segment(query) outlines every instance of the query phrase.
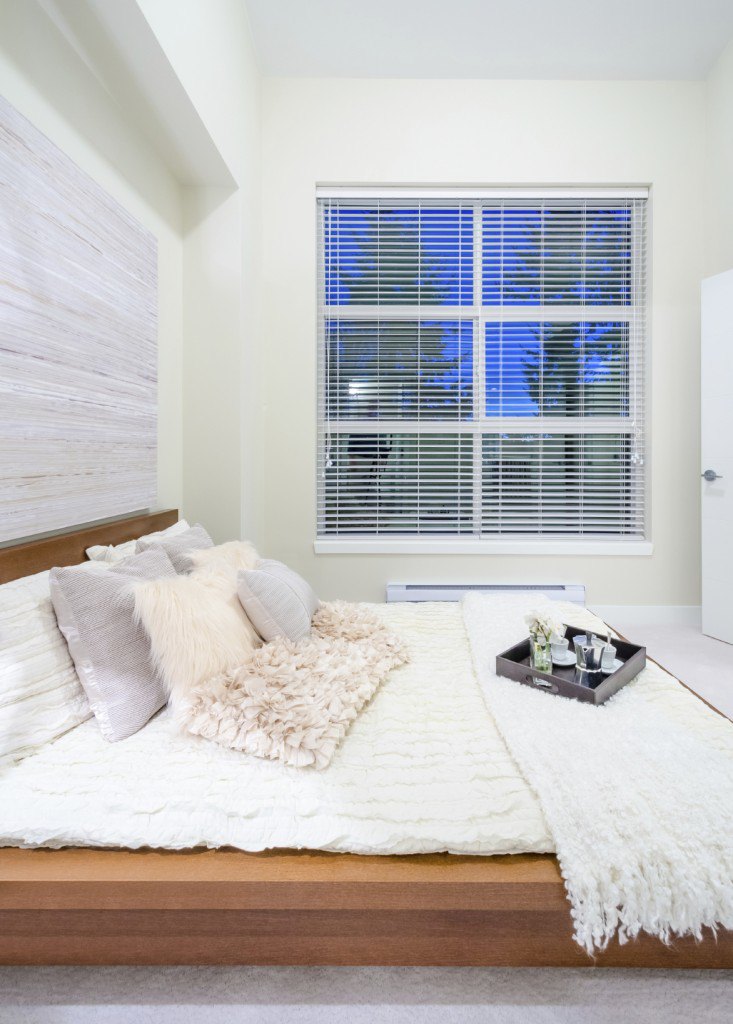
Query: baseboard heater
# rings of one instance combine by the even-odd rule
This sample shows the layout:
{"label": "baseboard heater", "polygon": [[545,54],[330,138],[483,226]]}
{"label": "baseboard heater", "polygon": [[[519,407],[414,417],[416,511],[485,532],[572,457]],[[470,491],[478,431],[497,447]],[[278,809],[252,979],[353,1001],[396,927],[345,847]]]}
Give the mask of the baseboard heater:
{"label": "baseboard heater", "polygon": [[488,593],[518,593],[529,592],[556,600],[570,601],[585,607],[585,586],[570,584],[493,584],[485,583],[448,584],[426,583],[420,584],[388,583],[386,589],[386,602],[415,602],[458,601],[469,592]]}

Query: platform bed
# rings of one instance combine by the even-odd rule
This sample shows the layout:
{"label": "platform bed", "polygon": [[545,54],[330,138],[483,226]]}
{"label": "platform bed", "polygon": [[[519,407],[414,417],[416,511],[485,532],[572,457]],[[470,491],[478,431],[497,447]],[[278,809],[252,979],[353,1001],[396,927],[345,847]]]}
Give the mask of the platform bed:
{"label": "platform bed", "polygon": [[[647,935],[624,945],[614,944],[592,961],[573,940],[569,907],[555,856],[545,855],[477,857],[438,855],[380,857],[279,850],[256,854],[232,850],[140,851],[86,849],[36,850],[0,848],[0,964],[256,964],[577,966],[733,968],[733,932],[723,930],[699,943],[692,939],[678,940],[668,947]],[[57,565],[78,564],[91,544],[117,544],[176,522],[177,512],[168,511],[119,521],[0,550],[0,584]]]}

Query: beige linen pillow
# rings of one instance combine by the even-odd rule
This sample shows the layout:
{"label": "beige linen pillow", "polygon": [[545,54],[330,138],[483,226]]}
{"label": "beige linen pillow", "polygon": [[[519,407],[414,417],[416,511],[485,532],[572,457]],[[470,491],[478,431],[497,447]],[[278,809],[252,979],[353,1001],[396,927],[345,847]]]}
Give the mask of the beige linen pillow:
{"label": "beige linen pillow", "polygon": [[318,598],[306,580],[287,566],[277,560],[263,560],[258,562],[255,569],[240,571],[238,575],[238,597],[249,619],[261,637],[267,642],[283,636],[295,642],[310,633],[312,618],[320,603]]}
{"label": "beige linen pillow", "polygon": [[140,578],[176,577],[175,570],[164,551],[157,548],[123,560],[109,568],[100,564],[89,563],[83,567],[55,568],[50,572],[50,592],[59,627],[65,638],[78,675],[103,736],[111,743],[135,734],[166,702],[166,691],[151,661],[149,640],[145,632],[133,618],[134,603],[128,587]]}
{"label": "beige linen pillow", "polygon": [[95,545],[85,550],[89,560],[111,563],[115,563],[126,557],[130,557],[136,553],[136,544],[144,541],[151,542],[180,535],[191,528],[188,522],[184,519],[163,530],[126,542],[116,545]]}
{"label": "beige linen pillow", "polygon": [[173,705],[180,709],[195,686],[215,675],[242,666],[260,641],[236,597],[236,572],[226,566],[216,569],[211,566],[186,576],[136,583],[133,587],[135,619],[145,630],[149,638],[153,660],[160,673]]}
{"label": "beige linen pillow", "polygon": [[189,573],[193,567],[192,554],[195,550],[213,548],[213,541],[209,534],[200,524],[196,525],[174,537],[163,537],[151,540],[143,538],[138,541],[136,547],[137,552],[148,550],[153,547],[158,547],[164,550],[178,573]]}

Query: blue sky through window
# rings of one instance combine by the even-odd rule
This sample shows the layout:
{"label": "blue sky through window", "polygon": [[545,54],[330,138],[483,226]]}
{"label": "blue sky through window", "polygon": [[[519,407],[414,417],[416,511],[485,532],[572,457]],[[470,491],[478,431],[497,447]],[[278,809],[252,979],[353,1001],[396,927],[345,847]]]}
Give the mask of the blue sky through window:
{"label": "blue sky through window", "polygon": [[469,305],[473,303],[473,210],[469,207],[372,207],[337,206],[325,209],[325,264],[326,302],[330,305],[371,304],[414,304],[448,306]]}
{"label": "blue sky through window", "polygon": [[327,375],[327,394],[331,415],[337,418],[366,419],[471,419],[473,411],[473,326],[470,321],[425,320],[421,321],[387,321],[329,320],[326,325],[328,344]]}
{"label": "blue sky through window", "polygon": [[628,325],[623,322],[509,322],[489,323],[485,327],[486,415],[507,417],[562,416],[628,416]]}
{"label": "blue sky through window", "polygon": [[631,211],[626,207],[545,207],[485,207],[482,222],[483,236],[482,292],[484,305],[537,305],[546,304],[627,305],[631,302],[630,276],[631,256]]}

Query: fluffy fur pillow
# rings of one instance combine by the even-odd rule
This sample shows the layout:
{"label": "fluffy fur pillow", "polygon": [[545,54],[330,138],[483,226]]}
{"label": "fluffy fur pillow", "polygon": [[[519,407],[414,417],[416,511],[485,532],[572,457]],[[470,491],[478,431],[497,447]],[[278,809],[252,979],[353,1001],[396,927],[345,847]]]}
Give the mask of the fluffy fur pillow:
{"label": "fluffy fur pillow", "polygon": [[[172,704],[180,710],[194,687],[215,675],[237,668],[247,661],[260,641],[242,608],[236,593],[236,569],[224,559],[212,559],[194,570],[191,575],[134,584],[131,588],[134,599],[136,621],[142,624],[149,637],[153,661],[165,684]],[[197,557],[217,549],[195,552]]]}
{"label": "fluffy fur pillow", "polygon": [[215,546],[188,552],[196,574],[202,574],[209,571],[224,571],[228,569],[232,571],[236,589],[236,574],[241,570],[253,569],[259,561],[259,556],[253,545],[246,541],[232,541]]}

